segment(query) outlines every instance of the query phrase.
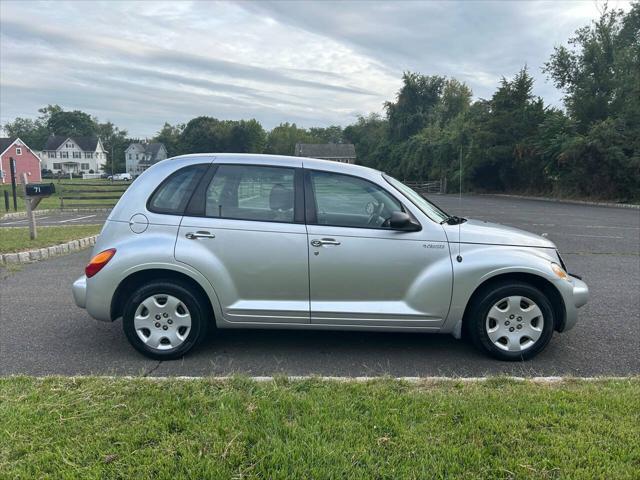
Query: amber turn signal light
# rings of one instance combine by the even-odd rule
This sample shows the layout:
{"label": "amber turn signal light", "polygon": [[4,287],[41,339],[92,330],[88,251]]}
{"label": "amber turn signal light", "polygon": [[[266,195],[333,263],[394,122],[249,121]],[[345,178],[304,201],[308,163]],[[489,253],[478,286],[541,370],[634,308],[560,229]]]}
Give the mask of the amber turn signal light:
{"label": "amber turn signal light", "polygon": [[85,273],[88,278],[90,278],[99,272],[111,259],[116,253],[116,248],[111,248],[113,249],[108,249],[99,253],[93,257],[85,269]]}
{"label": "amber turn signal light", "polygon": [[564,280],[568,280],[569,278],[568,274],[564,271],[564,269],[555,263],[552,263],[551,266],[553,272],[560,278]]}

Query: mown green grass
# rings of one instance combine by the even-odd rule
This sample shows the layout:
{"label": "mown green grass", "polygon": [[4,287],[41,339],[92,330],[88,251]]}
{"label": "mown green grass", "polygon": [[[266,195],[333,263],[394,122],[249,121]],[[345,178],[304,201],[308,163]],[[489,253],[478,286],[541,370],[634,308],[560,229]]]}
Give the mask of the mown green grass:
{"label": "mown green grass", "polygon": [[91,236],[99,233],[101,229],[102,225],[84,225],[80,226],[47,226],[37,227],[38,238],[34,240],[29,239],[29,227],[10,227],[0,228],[0,254],[5,253],[17,252],[60,244],[73,240]]}
{"label": "mown green grass", "polygon": [[367,383],[343,383],[314,380],[258,383],[244,379],[229,380],[157,381],[146,379],[44,378],[0,378],[0,476],[7,478],[265,478],[272,479],[471,478],[638,478],[640,467],[640,381],[633,379],[544,385],[501,380],[472,384],[452,381],[414,385],[386,379]]}
{"label": "mown green grass", "polygon": [[[56,209],[60,208],[60,196],[71,195],[75,196],[80,195],[89,197],[87,201],[79,200],[70,200],[64,203],[76,203],[80,204],[87,203],[95,204],[97,203],[104,204],[105,209],[115,205],[118,199],[106,200],[91,200],[90,197],[101,196],[121,196],[131,183],[129,182],[113,182],[103,179],[92,179],[88,180],[67,178],[59,182],[57,179],[43,179],[42,183],[54,183],[56,190],[55,194],[42,200],[37,207],[37,209]],[[11,195],[11,184],[0,185],[0,214],[5,213],[4,195],[3,191],[6,190],[10,193],[10,208],[9,212],[13,212],[13,199]],[[24,211],[25,207],[23,197],[23,189],[22,185],[17,185],[17,203],[18,211]],[[73,193],[74,190],[94,190],[93,192],[77,194]],[[121,192],[109,192],[102,193],[101,191],[106,189],[111,190],[118,190]],[[86,184],[90,186],[81,185]]]}

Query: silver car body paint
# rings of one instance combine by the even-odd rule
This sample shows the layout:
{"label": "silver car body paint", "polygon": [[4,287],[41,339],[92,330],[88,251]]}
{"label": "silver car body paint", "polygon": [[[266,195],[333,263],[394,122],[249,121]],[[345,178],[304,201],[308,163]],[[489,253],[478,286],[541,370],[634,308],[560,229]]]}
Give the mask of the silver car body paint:
{"label": "silver car body paint", "polygon": [[[364,167],[308,158],[241,154],[200,154],[172,158],[155,164],[136,179],[111,212],[94,247],[94,254],[110,248],[117,248],[116,256],[93,278],[80,277],[73,285],[74,300],[93,317],[103,321],[115,321],[113,299],[120,283],[134,273],[149,270],[167,270],[188,276],[200,286],[211,303],[218,328],[293,328],[431,331],[459,335],[465,309],[472,295],[485,281],[503,274],[530,274],[545,280],[556,288],[561,297],[565,314],[563,330],[572,328],[577,319],[577,309],[588,301],[587,285],[577,278],[561,279],[551,269],[552,262],[560,263],[555,245],[547,239],[518,229],[471,219],[460,225],[442,225],[430,218],[384,178],[381,172]],[[422,230],[409,232],[386,229],[339,227],[311,224],[252,221],[159,214],[147,210],[147,200],[160,183],[174,172],[188,165],[213,163],[282,166],[348,174],[365,179],[381,187],[397,199],[420,224]],[[195,231],[208,231],[213,238],[189,239],[186,235]],[[313,247],[312,240],[330,239],[334,242]]]}

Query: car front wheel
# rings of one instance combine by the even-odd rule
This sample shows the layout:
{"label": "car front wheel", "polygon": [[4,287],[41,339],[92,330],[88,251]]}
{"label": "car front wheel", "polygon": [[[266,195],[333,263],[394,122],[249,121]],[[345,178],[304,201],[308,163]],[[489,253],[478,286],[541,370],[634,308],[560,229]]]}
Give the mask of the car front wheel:
{"label": "car front wheel", "polygon": [[531,285],[524,283],[505,283],[492,286],[481,292],[470,307],[468,331],[474,344],[481,350],[496,358],[503,360],[526,360],[532,358],[544,349],[551,339],[554,328],[554,315],[551,303],[543,292]]}
{"label": "car front wheel", "polygon": [[205,337],[209,320],[206,305],[199,295],[195,295],[188,287],[170,281],[156,281],[140,287],[130,296],[125,305],[123,313],[123,327],[125,335],[134,348],[148,357],[157,360],[170,360],[182,357],[199,343]]}

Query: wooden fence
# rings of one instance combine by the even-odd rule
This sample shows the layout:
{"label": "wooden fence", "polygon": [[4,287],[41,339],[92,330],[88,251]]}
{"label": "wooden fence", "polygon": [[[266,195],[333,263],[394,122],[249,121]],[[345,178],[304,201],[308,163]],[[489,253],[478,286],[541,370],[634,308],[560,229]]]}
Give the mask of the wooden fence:
{"label": "wooden fence", "polygon": [[422,195],[425,194],[442,194],[446,193],[447,187],[447,183],[446,179],[442,179],[433,181],[403,181],[403,183]]}
{"label": "wooden fence", "polygon": [[120,184],[104,182],[105,183],[59,183],[60,189],[60,209],[93,208],[110,208],[114,206],[130,184]]}

